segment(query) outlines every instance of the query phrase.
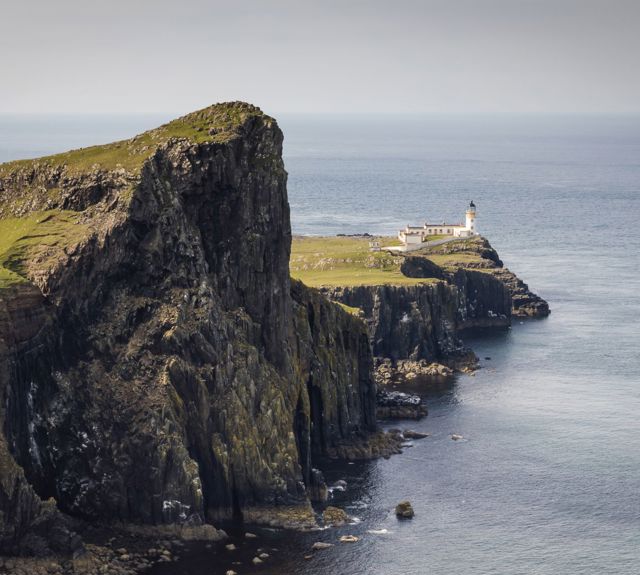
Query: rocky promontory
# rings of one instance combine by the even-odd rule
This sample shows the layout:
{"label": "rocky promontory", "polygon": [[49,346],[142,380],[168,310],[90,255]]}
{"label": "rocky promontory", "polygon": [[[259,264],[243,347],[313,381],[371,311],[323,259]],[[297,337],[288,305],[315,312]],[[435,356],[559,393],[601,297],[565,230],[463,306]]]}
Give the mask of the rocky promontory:
{"label": "rocky promontory", "polygon": [[372,357],[364,322],[288,276],[291,236],[281,133],[276,121],[246,103],[214,105],[126,141],[0,166],[0,463],[0,553],[76,552],[83,546],[65,518],[107,525],[144,526],[166,532],[214,537],[208,524],[226,517],[277,524],[313,522],[309,498],[320,489],[323,475],[314,472],[314,460],[377,441]]}
{"label": "rocky promontory", "polygon": [[[387,368],[390,361],[397,374],[427,374],[433,361],[457,369],[467,368],[476,362],[473,352],[464,346],[459,336],[464,330],[477,327],[507,327],[514,316],[543,317],[549,314],[548,304],[534,293],[514,274],[506,268],[487,240],[479,236],[457,239],[433,245],[426,243],[422,249],[406,253],[382,249],[371,252],[369,246],[372,236],[333,238],[294,238],[291,273],[319,289],[330,299],[340,303],[353,313],[360,315],[367,322],[372,349],[379,366],[378,373],[380,384],[392,379]],[[378,244],[393,245],[393,238],[375,238]],[[433,376],[442,376],[436,371]]]}
{"label": "rocky promontory", "polygon": [[433,263],[439,263],[448,277],[461,271],[466,275],[475,270],[484,274],[492,276],[497,279],[505,286],[511,297],[511,317],[520,317],[543,318],[550,314],[549,305],[544,299],[532,292],[526,284],[511,271],[505,267],[498,254],[486,238],[475,236],[475,237],[449,242],[432,247],[427,247],[410,255],[422,259],[429,259]]}

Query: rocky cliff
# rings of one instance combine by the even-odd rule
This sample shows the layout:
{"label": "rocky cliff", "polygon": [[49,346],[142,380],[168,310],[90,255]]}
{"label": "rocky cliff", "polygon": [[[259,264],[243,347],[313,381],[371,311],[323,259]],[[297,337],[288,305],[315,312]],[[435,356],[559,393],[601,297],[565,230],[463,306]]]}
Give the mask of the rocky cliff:
{"label": "rocky cliff", "polygon": [[50,519],[61,526],[54,504],[65,513],[94,521],[193,526],[227,517],[286,522],[288,510],[304,521],[310,518],[309,498],[322,478],[312,469],[315,458],[364,439],[375,429],[375,390],[371,375],[371,354],[364,324],[311,290],[289,280],[290,227],[285,172],[281,156],[282,134],[275,121],[253,106],[235,103],[210,107],[127,141],[0,167],[0,382],[2,435],[0,441],[0,552],[30,551],[30,546],[62,548],[74,545],[71,534],[54,538],[39,527]]}
{"label": "rocky cliff", "polygon": [[485,238],[477,237],[450,242],[401,255],[400,271],[408,278],[425,279],[423,283],[411,285],[393,284],[321,288],[327,297],[351,307],[360,309],[368,325],[374,355],[379,358],[436,361],[455,367],[474,361],[472,352],[464,347],[458,336],[462,330],[474,327],[502,327],[510,325],[512,316],[544,317],[549,314],[548,304],[540,297],[530,292],[525,284],[504,266],[496,253]]}
{"label": "rocky cliff", "polygon": [[488,240],[479,236],[463,240],[451,242],[418,251],[418,257],[428,258],[440,264],[445,273],[451,274],[461,270],[468,275],[473,270],[495,278],[505,286],[511,298],[511,315],[515,317],[522,317],[543,318],[550,314],[549,304],[541,297],[529,290],[528,286],[509,269],[505,268],[495,249],[491,246]]}
{"label": "rocky cliff", "polygon": [[326,288],[322,291],[331,299],[361,310],[368,326],[374,355],[395,360],[406,358],[416,360],[421,359],[438,360],[454,364],[469,357],[470,353],[461,343],[456,335],[456,323],[460,301],[458,290],[444,282],[436,282],[410,286],[398,286],[390,285]]}

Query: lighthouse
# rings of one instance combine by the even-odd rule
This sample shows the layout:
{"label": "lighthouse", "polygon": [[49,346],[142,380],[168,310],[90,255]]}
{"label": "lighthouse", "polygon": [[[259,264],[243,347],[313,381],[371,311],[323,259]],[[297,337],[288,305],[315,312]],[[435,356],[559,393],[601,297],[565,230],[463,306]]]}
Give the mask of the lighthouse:
{"label": "lighthouse", "polygon": [[465,229],[472,235],[477,235],[476,225],[475,221],[476,215],[476,207],[473,201],[471,201],[466,211],[466,216]]}
{"label": "lighthouse", "polygon": [[[464,238],[478,235],[476,224],[476,207],[472,200],[465,213],[465,223],[448,224],[443,221],[442,223],[426,223],[422,226],[414,226],[408,225],[403,229],[398,232],[398,238],[404,245],[395,247],[384,248],[393,251],[408,251],[421,248],[425,242],[430,242],[437,241],[440,243],[456,238]],[[451,238],[444,238],[441,236],[451,236]]]}

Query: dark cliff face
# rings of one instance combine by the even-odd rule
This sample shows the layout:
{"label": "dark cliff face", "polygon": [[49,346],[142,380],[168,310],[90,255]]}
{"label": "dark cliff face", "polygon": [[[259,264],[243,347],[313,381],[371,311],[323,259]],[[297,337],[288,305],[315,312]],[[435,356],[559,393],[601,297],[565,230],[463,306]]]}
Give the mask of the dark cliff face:
{"label": "dark cliff face", "polygon": [[512,316],[545,317],[549,312],[548,305],[543,299],[529,291],[527,286],[503,265],[496,252],[484,238],[477,237],[462,241],[457,241],[405,255],[400,270],[408,277],[426,279],[425,283],[410,286],[390,285],[324,288],[323,292],[331,299],[361,310],[367,322],[374,356],[396,360],[403,359],[437,361],[453,366],[459,365],[473,358],[472,352],[464,347],[457,334],[462,330],[475,327],[502,327],[510,325]]}
{"label": "dark cliff face", "polygon": [[456,325],[458,330],[474,327],[500,327],[510,325],[512,312],[512,299],[508,288],[503,282],[491,275],[471,269],[459,269],[448,276],[450,282],[457,287],[460,300],[459,311]]}
{"label": "dark cliff face", "polygon": [[[511,316],[521,317],[543,318],[550,314],[549,305],[544,299],[529,290],[528,286],[512,272],[504,266],[496,251],[484,237],[474,237],[464,241],[447,243],[428,250],[428,254],[450,258],[444,267],[449,276],[461,270],[468,274],[474,270],[492,276],[502,284],[509,294],[511,299]],[[471,261],[466,260],[456,261],[457,254],[464,256],[471,257]]]}
{"label": "dark cliff face", "polygon": [[469,350],[464,348],[455,333],[459,302],[459,295],[457,289],[443,282],[411,286],[364,286],[327,289],[323,291],[329,298],[362,310],[368,325],[374,356],[387,357],[395,360],[405,358],[414,359],[444,360],[455,363],[470,356]]}
{"label": "dark cliff face", "polygon": [[[34,433],[36,413],[33,374],[41,374],[47,377],[48,372],[47,365],[42,362],[42,350],[55,350],[51,329],[55,319],[39,290],[30,286],[19,289],[4,289],[0,296],[0,388],[3,392],[3,400],[0,406],[0,419],[5,431],[21,427],[27,431],[19,437],[9,437],[13,448],[28,453],[37,461],[40,456]],[[0,433],[0,550],[29,553],[41,553],[49,547],[59,551],[68,552],[77,548],[80,543],[78,537],[69,531],[64,520],[56,509],[55,502],[42,500],[27,479],[23,469],[16,463],[5,435]],[[19,408],[14,407],[19,400]]]}
{"label": "dark cliff face", "polygon": [[345,312],[338,306],[332,304],[316,290],[307,287],[300,282],[292,281],[292,295],[294,303],[294,327],[296,347],[294,351],[295,365],[298,372],[297,379],[306,383],[307,395],[302,391],[296,415],[304,420],[310,419],[311,426],[303,425],[297,439],[302,455],[303,471],[308,475],[310,462],[304,453],[327,453],[333,451],[351,437],[365,439],[368,433],[376,429],[376,408],[375,389],[370,383],[372,359],[366,327],[361,320]]}
{"label": "dark cliff face", "polygon": [[[82,234],[63,233],[66,243],[57,242],[44,253],[14,265],[25,280],[15,288],[22,315],[8,314],[1,324],[3,339],[2,419],[8,447],[3,454],[11,463],[0,470],[0,535],[4,534],[10,513],[24,514],[22,533],[28,532],[42,500],[52,496],[62,511],[95,520],[158,524],[199,522],[232,516],[270,520],[268,508],[309,510],[307,496],[318,476],[312,473],[313,459],[344,442],[360,440],[375,429],[375,392],[371,374],[371,356],[364,324],[306,287],[290,283],[288,265],[291,240],[281,133],[275,122],[250,105],[234,104],[211,108],[181,120],[196,132],[194,137],[173,136],[145,150],[138,167],[91,168],[88,173],[70,175],[69,165],[43,161],[0,173],[2,213],[17,215],[14,201],[22,188],[30,200],[28,211],[68,209]],[[8,337],[23,320],[36,334],[20,344]],[[24,496],[17,502],[8,494],[17,481]],[[1,548],[15,550],[15,537],[2,537]],[[138,138],[156,143],[156,132]],[[213,119],[232,118],[221,128]],[[125,145],[139,153],[134,139]]]}
{"label": "dark cliff face", "polygon": [[[510,325],[511,298],[504,284],[490,275],[468,270],[458,270],[442,281],[406,286],[393,285],[329,288],[322,290],[328,298],[362,310],[368,326],[374,356],[396,360],[403,359],[437,361],[454,367],[473,361],[474,354],[464,346],[457,335],[459,331],[472,327],[493,327]],[[419,269],[416,265],[412,264],[412,271]]]}

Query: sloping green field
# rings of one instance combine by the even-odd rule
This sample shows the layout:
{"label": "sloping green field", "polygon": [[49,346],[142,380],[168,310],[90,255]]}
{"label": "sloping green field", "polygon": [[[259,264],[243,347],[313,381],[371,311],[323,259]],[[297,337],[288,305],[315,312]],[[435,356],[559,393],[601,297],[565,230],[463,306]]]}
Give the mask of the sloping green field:
{"label": "sloping green field", "polygon": [[24,275],[24,262],[28,259],[44,255],[49,251],[69,245],[82,238],[88,232],[85,225],[78,223],[78,213],[69,211],[52,210],[32,213],[23,218],[9,218],[0,220],[0,288],[27,281]]}
{"label": "sloping green field", "polygon": [[370,250],[369,241],[378,240],[381,246],[399,245],[398,241],[389,237],[340,236],[328,237],[297,236],[293,238],[290,264],[291,276],[310,286],[317,287],[376,285],[412,285],[431,282],[438,280],[405,277],[399,269],[404,258],[384,250],[375,253]]}
{"label": "sloping green field", "polygon": [[64,165],[70,173],[80,173],[85,172],[97,166],[103,169],[112,169],[119,167],[132,171],[140,168],[144,161],[152,155],[158,147],[172,138],[186,138],[196,143],[209,142],[225,142],[234,136],[234,130],[250,116],[264,116],[260,109],[244,104],[228,103],[215,105],[193,113],[127,140],[83,148],[32,160],[18,160],[0,165],[0,178],[19,168],[27,168],[36,163],[40,165],[59,166]]}

